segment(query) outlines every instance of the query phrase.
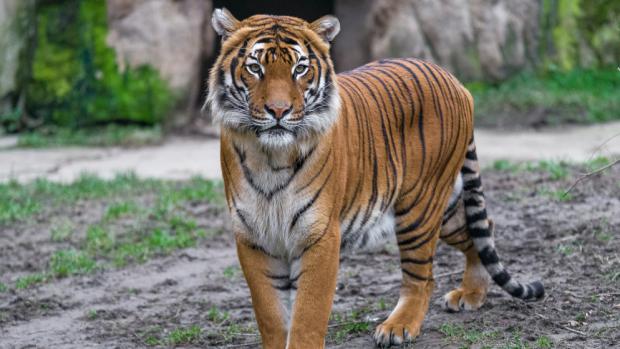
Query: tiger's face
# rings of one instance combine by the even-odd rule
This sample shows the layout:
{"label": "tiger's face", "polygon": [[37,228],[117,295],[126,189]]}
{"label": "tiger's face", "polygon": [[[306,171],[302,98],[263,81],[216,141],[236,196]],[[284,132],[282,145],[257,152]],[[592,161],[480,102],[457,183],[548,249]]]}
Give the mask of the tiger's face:
{"label": "tiger's face", "polygon": [[329,54],[329,43],[339,31],[339,22],[335,17],[327,16],[311,23],[292,17],[257,15],[241,21],[236,20],[226,9],[214,11],[212,22],[216,31],[222,38],[221,53],[211,71],[207,101],[215,121],[225,128],[256,138],[261,145],[270,149],[288,147],[314,138],[326,132],[334,122],[339,112],[340,103],[333,66]]}

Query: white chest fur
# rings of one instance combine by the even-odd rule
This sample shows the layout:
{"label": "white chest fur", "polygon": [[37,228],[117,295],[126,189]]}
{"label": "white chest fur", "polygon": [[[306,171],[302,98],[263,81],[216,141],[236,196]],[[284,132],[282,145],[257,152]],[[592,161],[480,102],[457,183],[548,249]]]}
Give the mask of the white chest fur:
{"label": "white chest fur", "polygon": [[241,194],[235,200],[235,208],[232,213],[234,227],[236,231],[241,232],[251,241],[272,255],[287,258],[296,257],[301,251],[310,231],[309,226],[313,223],[314,207],[306,208],[313,195],[298,191],[300,181],[304,180],[303,175],[305,163],[312,155],[311,151],[303,153],[301,157],[289,154],[269,155],[255,148],[243,147],[238,144],[235,148],[238,164],[241,168],[244,177],[241,181]]}

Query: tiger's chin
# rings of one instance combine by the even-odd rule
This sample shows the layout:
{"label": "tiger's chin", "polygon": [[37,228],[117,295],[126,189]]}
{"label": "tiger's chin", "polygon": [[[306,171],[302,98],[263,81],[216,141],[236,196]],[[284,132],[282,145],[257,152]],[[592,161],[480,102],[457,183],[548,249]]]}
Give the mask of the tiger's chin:
{"label": "tiger's chin", "polygon": [[265,148],[271,150],[286,149],[292,147],[296,144],[296,139],[295,135],[291,132],[282,130],[272,130],[263,132],[258,135],[258,140],[261,145]]}

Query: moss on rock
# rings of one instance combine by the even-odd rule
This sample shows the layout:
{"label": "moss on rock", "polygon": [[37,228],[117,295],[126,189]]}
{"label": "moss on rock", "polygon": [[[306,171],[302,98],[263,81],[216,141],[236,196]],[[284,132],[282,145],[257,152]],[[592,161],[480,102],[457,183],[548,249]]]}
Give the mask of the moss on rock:
{"label": "moss on rock", "polygon": [[59,2],[42,2],[37,7],[37,26],[36,49],[33,60],[31,80],[27,88],[27,111],[47,124],[69,127],[81,127],[105,124],[113,122],[150,125],[160,123],[171,109],[175,100],[172,91],[153,68],[145,66],[135,69],[119,70],[114,50],[106,45],[107,26],[106,2],[95,0],[66,0]]}

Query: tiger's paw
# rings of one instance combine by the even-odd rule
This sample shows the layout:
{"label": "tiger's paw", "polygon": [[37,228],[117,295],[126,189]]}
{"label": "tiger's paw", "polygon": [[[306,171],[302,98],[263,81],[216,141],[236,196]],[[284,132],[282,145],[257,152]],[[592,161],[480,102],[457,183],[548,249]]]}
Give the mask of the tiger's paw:
{"label": "tiger's paw", "polygon": [[388,319],[376,328],[375,332],[373,337],[377,347],[382,348],[388,348],[393,345],[398,346],[412,342],[417,336],[420,330],[420,326],[415,326],[407,324],[401,324],[391,323]]}
{"label": "tiger's paw", "polygon": [[458,312],[462,310],[470,311],[479,309],[485,302],[487,293],[486,288],[478,289],[465,289],[461,287],[453,290],[444,295],[443,300],[443,307],[446,311],[453,312]]}

